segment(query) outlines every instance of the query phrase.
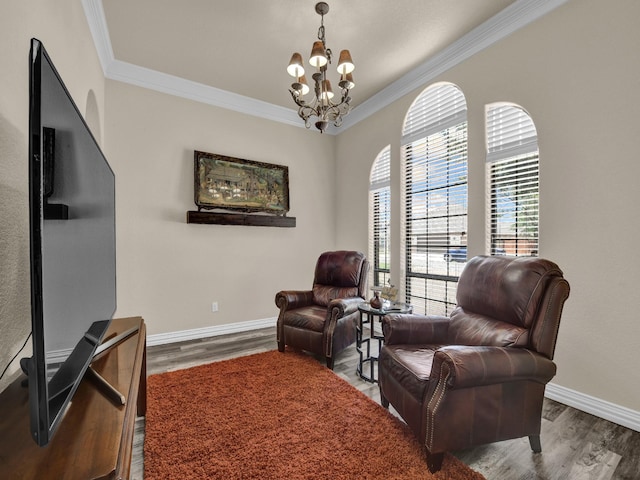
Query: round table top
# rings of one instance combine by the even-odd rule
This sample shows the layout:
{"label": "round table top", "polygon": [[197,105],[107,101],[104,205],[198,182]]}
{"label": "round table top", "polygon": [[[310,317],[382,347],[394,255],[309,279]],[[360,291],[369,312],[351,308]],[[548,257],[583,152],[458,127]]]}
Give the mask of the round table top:
{"label": "round table top", "polygon": [[396,313],[412,313],[413,308],[410,304],[395,302],[391,303],[389,307],[384,307],[380,309],[373,308],[368,302],[362,302],[358,307],[359,311],[375,315],[379,315],[383,316],[387,314]]}

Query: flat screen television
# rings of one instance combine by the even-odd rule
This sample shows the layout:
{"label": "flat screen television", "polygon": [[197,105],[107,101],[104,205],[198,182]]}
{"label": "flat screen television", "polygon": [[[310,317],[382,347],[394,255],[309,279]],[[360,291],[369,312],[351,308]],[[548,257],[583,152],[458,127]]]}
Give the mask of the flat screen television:
{"label": "flat screen television", "polygon": [[32,38],[30,51],[29,100],[29,186],[31,305],[33,355],[21,362],[28,380],[31,435],[38,445],[47,445],[61,421],[102,339],[116,308],[115,209],[115,175],[41,42]]}

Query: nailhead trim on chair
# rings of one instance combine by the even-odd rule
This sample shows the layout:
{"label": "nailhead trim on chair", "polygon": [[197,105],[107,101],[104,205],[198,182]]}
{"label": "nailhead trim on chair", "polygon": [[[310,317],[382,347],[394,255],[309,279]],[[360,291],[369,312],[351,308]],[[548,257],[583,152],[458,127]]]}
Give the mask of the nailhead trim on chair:
{"label": "nailhead trim on chair", "polygon": [[[426,406],[426,420],[427,418],[425,445],[430,452],[433,445],[433,439],[435,428],[435,424],[434,417],[443,398],[446,391],[446,386],[450,373],[449,366],[445,363],[441,364],[439,380],[433,395]],[[430,413],[430,407],[435,400],[436,403],[432,413]]]}

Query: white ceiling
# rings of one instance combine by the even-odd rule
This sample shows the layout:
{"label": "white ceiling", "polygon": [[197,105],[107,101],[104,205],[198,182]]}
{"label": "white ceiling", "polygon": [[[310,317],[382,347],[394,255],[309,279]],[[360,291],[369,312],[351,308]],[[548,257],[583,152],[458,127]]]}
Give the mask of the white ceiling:
{"label": "white ceiling", "polygon": [[[116,59],[285,107],[293,108],[288,88],[292,80],[285,71],[293,51],[301,52],[306,63],[322,17],[315,12],[316,0],[110,0],[102,2],[114,55]],[[370,97],[509,5],[515,0],[328,0],[330,11],[324,18],[327,46],[337,55],[341,49],[349,49],[356,67],[353,75],[356,83],[352,95],[355,106]],[[336,86],[338,77],[334,64],[329,72]]]}
{"label": "white ceiling", "polygon": [[[298,125],[303,124],[296,116],[288,89],[292,79],[285,70],[293,51],[300,52],[306,63],[321,20],[315,9],[315,0],[82,0],[97,48],[107,77],[136,84],[249,113],[262,109],[265,117]],[[434,71],[432,64],[437,64],[440,71],[455,58],[463,59],[562,4],[565,0],[328,0],[330,10],[324,18],[327,45],[337,56],[341,49],[349,49],[356,67],[353,74],[356,86],[351,93],[356,112],[359,105],[386,92],[416,87],[405,79],[424,80],[426,70]],[[330,78],[336,86],[338,75],[333,64],[330,69]]]}

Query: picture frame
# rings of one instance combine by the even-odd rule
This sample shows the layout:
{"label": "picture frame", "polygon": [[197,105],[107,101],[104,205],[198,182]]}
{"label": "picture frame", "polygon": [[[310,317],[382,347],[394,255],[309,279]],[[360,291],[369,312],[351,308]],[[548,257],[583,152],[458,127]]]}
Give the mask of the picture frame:
{"label": "picture frame", "polygon": [[199,210],[204,209],[219,209],[246,212],[261,212],[277,215],[285,215],[289,210],[289,182],[288,167],[284,166],[194,150],[194,185],[195,203]]}

